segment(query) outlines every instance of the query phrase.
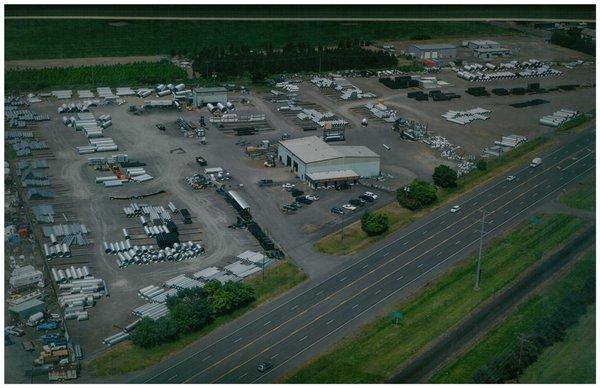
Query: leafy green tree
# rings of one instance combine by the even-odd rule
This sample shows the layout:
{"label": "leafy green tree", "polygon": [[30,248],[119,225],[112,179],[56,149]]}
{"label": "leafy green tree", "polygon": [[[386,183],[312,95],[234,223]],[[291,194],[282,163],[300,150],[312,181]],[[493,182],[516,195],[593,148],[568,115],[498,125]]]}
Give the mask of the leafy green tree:
{"label": "leafy green tree", "polygon": [[488,167],[487,162],[487,161],[483,159],[479,159],[476,163],[476,167],[477,169],[482,171],[486,171]]}
{"label": "leafy green tree", "polygon": [[383,213],[376,213],[366,212],[361,219],[361,226],[362,230],[370,236],[380,235],[386,232],[389,228],[389,218],[387,214]]}
{"label": "leafy green tree", "polygon": [[432,177],[435,185],[444,188],[453,188],[457,186],[457,179],[458,177],[456,171],[446,165],[440,165],[435,168],[434,172]]}

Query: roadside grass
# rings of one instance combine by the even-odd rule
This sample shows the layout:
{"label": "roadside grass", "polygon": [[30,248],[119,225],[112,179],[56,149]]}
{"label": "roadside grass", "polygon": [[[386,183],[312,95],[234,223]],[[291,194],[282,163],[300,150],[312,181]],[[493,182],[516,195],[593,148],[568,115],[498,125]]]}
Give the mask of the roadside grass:
{"label": "roadside grass", "polygon": [[586,114],[579,115],[572,119],[567,121],[558,127],[557,130],[559,132],[577,132],[571,130],[578,128],[584,128],[581,126],[594,118],[595,112],[593,112]]}
{"label": "roadside grass", "polygon": [[596,336],[596,304],[588,306],[588,311],[577,324],[567,330],[567,334],[565,340],[546,349],[535,363],[528,368],[520,378],[520,383],[537,384],[594,384],[596,380],[596,354],[595,350]]}
{"label": "roadside grass", "polygon": [[[481,22],[401,22],[293,21],[187,20],[174,21],[170,20],[53,20],[47,19],[9,20],[5,20],[5,60],[153,55],[168,55],[174,51],[179,54],[185,51],[189,54],[204,46],[247,46],[251,48],[265,49],[269,43],[275,48],[281,48],[288,43],[305,43],[311,45],[327,45],[336,44],[343,39],[359,39],[364,41],[387,40],[405,40],[418,35],[434,38],[446,37],[521,34],[516,30]],[[77,37],[84,34],[87,39],[67,39],[64,37]]]}
{"label": "roadside grass", "polygon": [[457,182],[457,188],[447,189],[438,188],[438,200],[433,206],[413,211],[404,208],[395,200],[375,211],[388,214],[390,218],[390,226],[387,232],[378,236],[368,236],[361,228],[360,219],[344,228],[344,240],[341,239],[341,231],[334,232],[316,241],[315,247],[319,252],[335,255],[344,255],[356,253],[381,240],[419,218],[437,209],[462,194],[473,188],[505,173],[510,169],[530,158],[533,152],[540,153],[557,144],[557,142],[546,137],[539,137],[529,141],[513,150],[488,161],[487,170],[474,170],[468,174],[459,178]]}
{"label": "roadside grass", "polygon": [[591,211],[595,210],[595,201],[596,197],[595,192],[595,177],[593,175],[580,182],[578,182],[576,186],[569,189],[558,197],[558,202],[573,208],[587,210]]}
{"label": "roadside grass", "polygon": [[315,247],[321,252],[329,254],[345,255],[354,253],[385,238],[390,234],[399,229],[407,225],[415,219],[411,211],[402,207],[396,200],[395,201],[372,213],[384,213],[388,215],[389,219],[389,230],[384,234],[377,236],[369,236],[362,230],[360,220],[344,227],[343,240],[341,231],[337,231],[322,238],[316,242]]}
{"label": "roadside grass", "polygon": [[241,316],[265,302],[297,285],[306,279],[307,275],[289,261],[285,261],[265,270],[265,278],[263,282],[261,272],[246,280],[255,290],[257,296],[257,300],[245,308],[236,311],[228,315],[218,317],[210,324],[199,331],[179,338],[175,341],[149,349],[144,349],[135,345],[130,341],[123,342],[110,349],[104,354],[88,362],[85,366],[93,376],[110,376],[119,375],[147,368],[158,363],[168,356],[179,351],[212,331],[218,327],[231,321]]}
{"label": "roadside grass", "polygon": [[[547,312],[560,306],[558,304],[566,294],[582,287],[588,277],[595,272],[595,250],[591,249],[585,253],[570,270],[544,287],[522,304],[497,327],[491,331],[473,347],[457,359],[437,372],[432,378],[430,382],[451,384],[456,383],[470,383],[472,377],[476,370],[483,366],[491,359],[514,344],[518,340],[519,336],[531,330],[538,321],[544,317]],[[527,371],[531,379],[530,383],[557,383],[561,381],[534,381],[539,377],[561,376],[561,372],[555,366],[561,365],[565,367],[571,365],[565,372],[565,377],[570,376],[567,371],[579,368],[568,362],[580,357],[584,359],[590,356],[590,351],[584,355],[566,354],[573,346],[587,343],[594,338],[593,325],[591,335],[581,338],[571,338],[572,344],[562,345],[558,343],[546,349],[537,363],[530,366]],[[551,355],[547,353],[554,353],[551,349],[563,346],[566,350],[557,358],[558,354]],[[592,347],[591,357],[594,362],[594,352]],[[563,381],[573,383],[580,381]],[[579,370],[583,373],[589,371]]]}
{"label": "roadside grass", "polygon": [[567,241],[573,234],[584,226],[584,221],[568,214],[541,215],[541,223],[533,226],[524,221],[503,236],[497,237],[485,251],[483,259],[483,275],[480,290],[474,293],[475,254],[471,256],[448,273],[433,282],[405,303],[394,306],[393,310],[403,311],[405,319],[397,328],[386,315],[365,326],[359,333],[341,342],[329,353],[314,360],[285,379],[286,383],[384,383],[404,363],[413,357],[433,340],[443,334],[476,308],[510,283],[549,252]]}

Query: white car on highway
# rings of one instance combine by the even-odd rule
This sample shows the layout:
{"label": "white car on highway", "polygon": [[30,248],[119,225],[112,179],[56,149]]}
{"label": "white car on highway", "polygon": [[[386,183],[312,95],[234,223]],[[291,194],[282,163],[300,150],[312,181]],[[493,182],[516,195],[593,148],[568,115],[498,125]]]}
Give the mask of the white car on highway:
{"label": "white car on highway", "polygon": [[505,179],[510,182],[514,180],[516,177],[512,175],[510,175]]}
{"label": "white car on highway", "polygon": [[348,203],[343,205],[342,204],[342,208],[353,211],[357,209],[357,207],[352,205]]}
{"label": "white car on highway", "polygon": [[458,205],[456,205],[452,207],[450,211],[453,213],[455,213],[461,210],[461,207]]}

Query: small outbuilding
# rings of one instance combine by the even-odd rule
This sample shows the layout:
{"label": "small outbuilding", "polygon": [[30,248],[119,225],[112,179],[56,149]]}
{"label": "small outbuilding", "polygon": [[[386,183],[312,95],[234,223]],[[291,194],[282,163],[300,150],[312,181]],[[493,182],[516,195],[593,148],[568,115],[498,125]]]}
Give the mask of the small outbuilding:
{"label": "small outbuilding", "polygon": [[450,44],[414,44],[409,46],[408,51],[410,54],[419,59],[444,59],[455,58],[457,55],[457,46]]}
{"label": "small outbuilding", "polygon": [[46,306],[44,302],[38,299],[31,299],[25,302],[9,307],[9,312],[17,315],[21,319],[28,319],[32,315],[39,312],[43,312],[46,310]]}

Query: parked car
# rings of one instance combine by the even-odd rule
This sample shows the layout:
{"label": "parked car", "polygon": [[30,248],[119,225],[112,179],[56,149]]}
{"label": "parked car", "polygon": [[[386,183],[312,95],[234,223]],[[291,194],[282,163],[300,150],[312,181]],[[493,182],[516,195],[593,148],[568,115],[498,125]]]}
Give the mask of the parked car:
{"label": "parked car", "polygon": [[311,199],[309,200],[315,201],[319,200],[319,197],[315,195],[306,195],[306,198]]}
{"label": "parked car", "polygon": [[359,198],[360,199],[364,200],[366,202],[373,202],[376,200],[373,197],[369,196],[362,194],[364,195],[360,195]]}
{"label": "parked car", "polygon": [[335,189],[339,191],[344,190],[350,189],[352,187],[349,185],[350,184],[344,183],[336,186]]}
{"label": "parked car", "polygon": [[196,162],[201,166],[206,166],[207,164],[207,163],[206,159],[201,156],[197,156],[196,158]]}
{"label": "parked car", "polygon": [[307,204],[312,204],[310,203],[314,202],[305,196],[299,196],[295,198],[296,201],[300,203]]}
{"label": "parked car", "polygon": [[352,205],[348,203],[343,205],[342,204],[342,208],[352,211],[356,210],[357,208],[357,207]]}
{"label": "parked car", "polygon": [[335,214],[343,215],[344,214],[343,210],[337,207],[333,207],[332,209],[331,207],[331,212]]}
{"label": "parked car", "polygon": [[458,205],[456,205],[452,207],[451,210],[452,213],[455,213],[461,210],[461,207]]}
{"label": "parked car", "polygon": [[363,194],[370,197],[371,197],[375,200],[378,199],[378,195],[374,193],[368,191]]}
{"label": "parked car", "polygon": [[349,203],[354,206],[359,207],[363,206],[365,203],[365,201],[364,200],[356,199],[353,199],[349,200]]}
{"label": "parked car", "polygon": [[257,370],[262,373],[263,373],[272,368],[273,366],[273,364],[269,362],[262,362],[257,365]]}
{"label": "parked car", "polygon": [[291,191],[292,196],[295,197],[302,196],[304,193],[305,192],[296,188],[293,188]]}
{"label": "parked car", "polygon": [[288,190],[290,190],[295,187],[295,185],[291,183],[286,183],[282,185],[282,188]]}

